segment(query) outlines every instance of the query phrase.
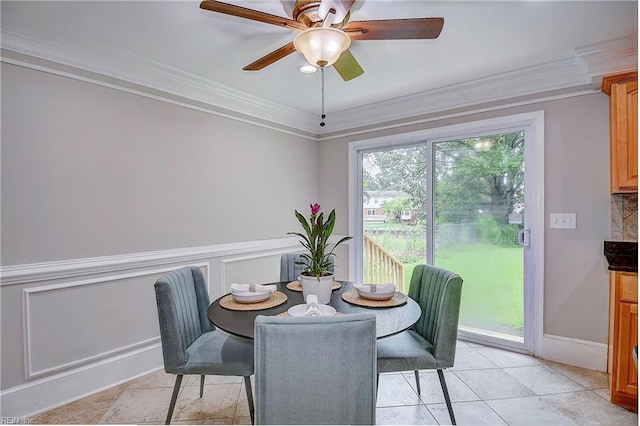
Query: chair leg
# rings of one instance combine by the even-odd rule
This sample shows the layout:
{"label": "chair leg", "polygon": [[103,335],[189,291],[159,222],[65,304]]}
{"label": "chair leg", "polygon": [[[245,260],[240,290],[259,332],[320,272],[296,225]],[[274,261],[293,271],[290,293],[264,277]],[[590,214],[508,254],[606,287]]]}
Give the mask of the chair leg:
{"label": "chair leg", "polygon": [[183,378],[183,375],[177,375],[174,387],[170,404],[165,422],[166,425],[169,425],[170,423],[173,412],[177,398],[180,388],[181,383]]}
{"label": "chair leg", "polygon": [[444,394],[445,400],[451,421],[451,425],[456,425],[456,423],[452,407],[451,402],[447,388],[445,379],[442,368],[437,370],[440,383]]}
{"label": "chair leg", "polygon": [[254,424],[254,405],[252,393],[251,382],[250,376],[245,376],[244,379],[246,391],[248,402],[250,414],[251,424]]}
{"label": "chair leg", "polygon": [[204,397],[203,396],[204,387],[205,379],[205,375],[201,375],[200,386],[200,398]]}
{"label": "chair leg", "polygon": [[420,379],[418,370],[414,370],[415,377],[417,389],[418,396],[419,395],[421,394]]}

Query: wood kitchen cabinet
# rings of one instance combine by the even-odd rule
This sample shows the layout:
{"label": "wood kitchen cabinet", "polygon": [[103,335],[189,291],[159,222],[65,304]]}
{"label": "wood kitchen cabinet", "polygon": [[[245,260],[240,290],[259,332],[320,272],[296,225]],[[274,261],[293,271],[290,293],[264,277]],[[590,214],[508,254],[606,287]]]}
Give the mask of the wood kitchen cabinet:
{"label": "wood kitchen cabinet", "polygon": [[602,91],[610,96],[611,172],[611,193],[621,193],[638,192],[638,145],[637,136],[638,128],[637,124],[638,114],[638,93],[637,72],[629,73],[605,77],[603,78]]}
{"label": "wood kitchen cabinet", "polygon": [[633,349],[638,343],[638,277],[637,272],[628,272],[617,271],[611,272],[610,295],[608,362],[611,402],[637,412],[638,386],[638,374],[636,365],[633,358]]}

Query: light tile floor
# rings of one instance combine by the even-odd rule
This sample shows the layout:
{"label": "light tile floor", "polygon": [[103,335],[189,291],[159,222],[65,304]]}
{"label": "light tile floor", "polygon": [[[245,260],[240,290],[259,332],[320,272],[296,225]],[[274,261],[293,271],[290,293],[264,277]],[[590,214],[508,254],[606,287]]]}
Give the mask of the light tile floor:
{"label": "light tile floor", "polygon": [[[457,422],[461,425],[638,425],[638,415],[609,403],[607,374],[599,372],[547,361],[524,355],[459,341],[454,368],[446,371],[445,375]],[[29,419],[34,424],[159,424],[164,422],[175,377],[161,370],[89,397],[49,411]],[[451,424],[436,372],[424,371],[420,373],[422,395],[417,394],[413,372],[384,374],[380,378],[377,405],[377,424]],[[242,378],[213,376],[207,376],[203,399],[199,399],[199,376],[188,376],[183,382],[174,413],[172,424],[250,424],[250,418]]]}

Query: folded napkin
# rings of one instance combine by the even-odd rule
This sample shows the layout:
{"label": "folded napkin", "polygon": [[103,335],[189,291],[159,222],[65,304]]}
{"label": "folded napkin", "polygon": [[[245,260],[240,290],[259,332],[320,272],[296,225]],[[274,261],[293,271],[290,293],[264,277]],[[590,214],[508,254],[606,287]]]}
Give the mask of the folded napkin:
{"label": "folded napkin", "polygon": [[307,298],[307,309],[305,313],[305,316],[321,316],[321,313],[318,307],[318,300],[316,295],[308,295]]}
{"label": "folded napkin", "polygon": [[242,284],[232,283],[230,287],[230,292],[267,292],[267,291],[272,293],[277,290],[277,286],[275,285],[246,284]]}
{"label": "folded napkin", "polygon": [[395,285],[391,283],[386,284],[355,284],[353,285],[355,289],[367,292],[376,293],[391,293],[395,291]]}

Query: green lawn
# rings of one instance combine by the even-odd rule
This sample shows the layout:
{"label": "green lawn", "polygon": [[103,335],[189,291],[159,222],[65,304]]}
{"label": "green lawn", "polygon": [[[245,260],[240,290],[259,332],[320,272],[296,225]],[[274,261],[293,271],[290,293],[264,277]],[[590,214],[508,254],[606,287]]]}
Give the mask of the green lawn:
{"label": "green lawn", "polygon": [[[460,318],[460,324],[480,328],[517,335],[522,333],[523,321],[523,258],[522,250],[519,246],[506,247],[480,244],[453,246],[436,250],[436,265],[458,273],[463,279],[463,289]],[[405,288],[408,289],[413,268],[422,262],[405,263]]]}

